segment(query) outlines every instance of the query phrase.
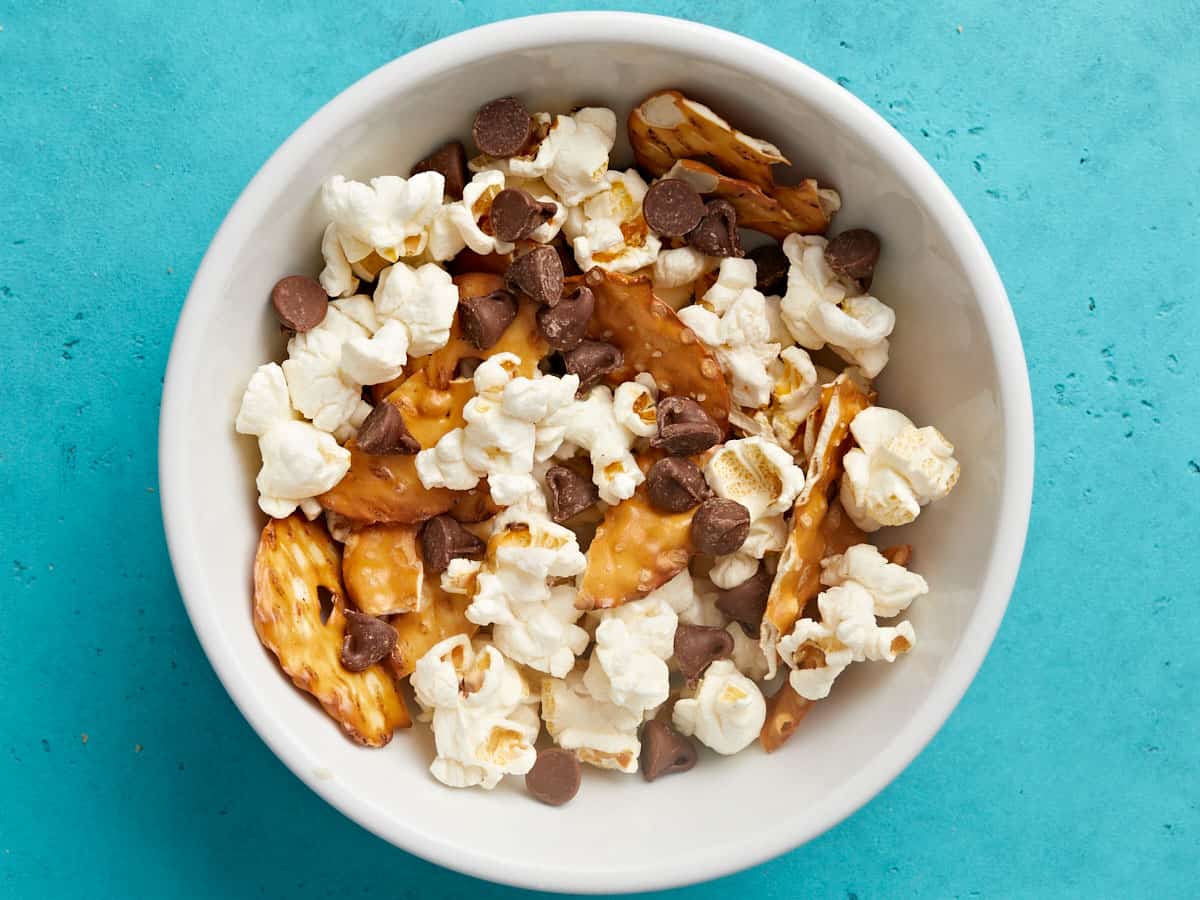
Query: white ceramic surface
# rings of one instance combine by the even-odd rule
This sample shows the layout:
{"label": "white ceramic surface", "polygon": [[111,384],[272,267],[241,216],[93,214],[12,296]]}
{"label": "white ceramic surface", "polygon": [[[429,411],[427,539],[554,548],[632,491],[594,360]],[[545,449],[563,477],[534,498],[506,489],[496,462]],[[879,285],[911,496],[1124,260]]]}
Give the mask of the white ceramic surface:
{"label": "white ceramic surface", "polygon": [[[1002,284],[976,231],[946,187],[909,144],[855,97],[800,63],[747,39],[691,23],[632,14],[570,13],[499,23],[438,41],[377,70],[326,105],[273,155],[228,213],[195,278],[177,329],[164,390],[159,442],[163,512],[173,565],[195,629],[224,686],[257,732],[303,781],[352,819],[409,852],[487,879],[548,890],[596,892],[663,888],[715,877],[773,857],[823,832],[869,800],[907,765],[943,723],[971,681],[997,630],[1017,573],[1030,507],[1033,464],[1031,401],[1022,348]],[[589,769],[578,799],[560,810],[541,806],[524,795],[518,778],[493,793],[444,789],[427,774],[432,744],[423,727],[400,733],[385,750],[360,749],[292,687],[257,641],[250,618],[250,570],[261,519],[255,506],[256,447],[231,427],[243,387],[254,368],[283,350],[265,298],[278,276],[319,269],[318,185],[331,172],[358,178],[400,172],[447,136],[467,136],[475,108],[492,97],[515,92],[533,109],[561,109],[583,103],[610,105],[623,118],[633,102],[663,87],[676,87],[705,100],[743,129],[776,142],[803,173],[840,189],[845,204],[834,230],[866,225],[882,235],[885,250],[874,291],[898,312],[890,365],[878,384],[884,398],[922,424],[934,423],[956,443],[965,474],[955,492],[903,533],[933,591],[911,610],[919,641],[916,652],[896,663],[852,666],[782,751],[769,758],[755,748],[731,759],[706,754],[692,773],[646,785],[640,778]],[[614,161],[629,159],[623,139]]]}

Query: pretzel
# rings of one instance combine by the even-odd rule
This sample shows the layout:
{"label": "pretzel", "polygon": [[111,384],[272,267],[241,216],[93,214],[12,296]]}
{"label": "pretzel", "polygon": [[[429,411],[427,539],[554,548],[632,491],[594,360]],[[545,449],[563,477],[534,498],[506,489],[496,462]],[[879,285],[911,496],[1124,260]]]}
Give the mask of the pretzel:
{"label": "pretzel", "polygon": [[710,160],[715,168],[699,162],[672,177],[698,178],[705,187],[697,186],[701,193],[712,193],[734,202],[740,225],[764,232],[781,239],[794,231],[813,233],[824,231],[831,215],[840,205],[833,194],[821,195],[815,181],[807,180],[796,186],[777,185],[772,167],[791,164],[774,145],[739,132],[705,106],[672,89],[652,94],[631,112],[628,123],[630,140],[638,164],[656,176],[667,175],[680,160]]}
{"label": "pretzel", "polygon": [[[421,365],[432,386],[439,388],[445,388],[455,376],[460,361],[464,359],[485,359],[503,352],[513,353],[522,360],[517,374],[533,378],[541,359],[549,353],[550,348],[539,332],[536,321],[537,304],[523,295],[520,299],[517,316],[494,345],[482,351],[464,337],[459,319],[455,318],[448,344],[428,356]],[[477,272],[455,276],[454,281],[458,287],[460,299],[482,296],[505,288],[504,279],[499,275]]]}
{"label": "pretzel", "polygon": [[[368,523],[383,522],[416,523],[448,511],[455,501],[454,493],[444,488],[424,488],[417,474],[414,455],[395,454],[371,455],[360,451],[353,439],[345,445],[352,455],[350,469],[337,485],[317,499],[324,508],[345,516]],[[385,400],[399,409],[410,432],[423,447],[431,447],[447,432],[464,424],[463,408],[474,392],[471,381],[452,381],[442,389],[434,389],[428,382],[426,372],[422,370],[411,376]]]}
{"label": "pretzel", "polygon": [[670,306],[655,297],[650,279],[642,276],[628,276],[593,267],[582,279],[595,295],[595,309],[589,327],[589,337],[613,343],[621,349],[624,357],[622,366],[604,376],[613,386],[631,380],[639,373],[648,372],[653,376],[661,394],[687,396],[696,400],[722,426],[726,424],[731,404],[730,390],[716,357],[677,316]]}
{"label": "pretzel", "polygon": [[766,719],[759,735],[760,744],[767,753],[772,753],[779,748],[788,740],[811,709],[814,701],[801,697],[786,680],[773,697],[768,699]]}
{"label": "pretzel", "polygon": [[806,427],[818,429],[805,486],[794,504],[791,531],[771,589],[762,625],[761,640],[770,675],[774,674],[777,657],[775,648],[780,636],[789,632],[806,606],[820,591],[820,561],[830,553],[829,548],[847,540],[857,540],[848,516],[835,504],[836,513],[831,513],[830,496],[840,475],[850,424],[856,415],[871,403],[859,386],[845,375],[823,388],[820,403]]}
{"label": "pretzel", "polygon": [[[586,568],[581,578],[575,606],[581,609],[603,609],[615,607],[644,596],[667,582],[685,568],[694,552],[690,537],[691,525],[696,509],[676,514],[663,513],[650,505],[647,486],[643,483],[631,497],[607,508],[586,553]],[[638,462],[645,472],[661,454],[647,453]]]}
{"label": "pretzel", "polygon": [[343,552],[342,573],[349,597],[360,611],[376,617],[414,611],[421,606],[424,571],[418,541],[420,526],[408,524],[377,524],[356,531],[347,537]]}
{"label": "pretzel", "polygon": [[829,226],[831,215],[838,207],[832,203],[828,195],[822,195],[816,179],[804,179],[796,186],[774,186],[769,194],[751,182],[730,177],[699,161],[681,158],[663,176],[689,182],[700,193],[728,200],[736,209],[738,226],[764,233],[781,241],[791,233],[822,234]]}
{"label": "pretzel", "polygon": [[[273,653],[296,686],[311,694],[354,740],[371,747],[386,746],[396,728],[410,727],[411,719],[391,675],[379,664],[353,674],[341,666],[340,656],[346,625],[344,592],[340,572],[340,552],[321,522],[310,522],[296,513],[288,518],[269,520],[262,533],[254,564],[254,625],[262,644]],[[322,623],[321,590],[327,592],[333,606],[326,620]]]}
{"label": "pretzel", "polygon": [[902,544],[889,547],[881,551],[886,560],[890,563],[905,567],[910,566],[913,550],[912,546],[907,544]]}
{"label": "pretzel", "polygon": [[423,583],[421,609],[394,617],[390,622],[398,634],[398,640],[387,663],[395,677],[402,679],[412,674],[419,659],[430,649],[444,639],[460,633],[472,637],[479,627],[466,619],[465,612],[471,601],[471,597],[447,593],[442,590],[436,578],[426,578]]}

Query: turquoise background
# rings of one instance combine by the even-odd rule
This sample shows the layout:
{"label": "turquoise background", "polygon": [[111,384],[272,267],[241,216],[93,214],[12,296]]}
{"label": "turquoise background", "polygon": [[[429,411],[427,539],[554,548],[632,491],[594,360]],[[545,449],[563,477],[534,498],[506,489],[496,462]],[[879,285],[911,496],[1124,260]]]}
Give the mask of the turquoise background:
{"label": "turquoise background", "polygon": [[[805,60],[874,106],[930,160],[971,214],[1004,276],[1027,347],[1037,419],[1038,478],[1027,555],[1010,611],[977,681],[929,749],[868,807],[810,845],[746,873],[673,895],[688,898],[1142,896],[1195,895],[1200,857],[1200,809],[1196,560],[1200,499],[1198,218],[1200,194],[1200,7],[1194,2],[751,2],[645,2],[635,8],[692,18],[739,31]],[[522,894],[452,874],[389,847],[321,803],[271,755],[234,709],[200,651],[179,599],[164,547],[156,488],[157,406],[172,330],[193,272],[227,208],[271,151],[318,107],[357,78],[416,45],[489,20],[576,4],[440,2],[20,2],[0,2],[0,711],[0,897],[516,897]]]}

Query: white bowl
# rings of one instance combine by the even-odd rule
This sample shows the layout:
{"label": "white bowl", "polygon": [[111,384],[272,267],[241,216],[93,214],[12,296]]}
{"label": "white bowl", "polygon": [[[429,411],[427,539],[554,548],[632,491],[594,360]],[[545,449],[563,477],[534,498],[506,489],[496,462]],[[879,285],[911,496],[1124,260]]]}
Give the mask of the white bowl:
{"label": "white bowl", "polygon": [[[199,640],[234,702],[274,752],[310,787],[356,822],[410,852],[481,878],[550,891],[607,892],[665,888],[711,878],[769,859],[818,835],[861,806],[893,779],[932,737],[966,690],[996,633],[1018,570],[1031,502],[1033,455],[1031,401],[1022,347],[1002,283],[977,233],[951,193],[914,148],[858,99],[801,63],[743,37],[682,21],[633,14],[567,13],[497,23],[438,41],[384,66],[342,93],[304,124],[265,164],[230,211],[197,272],[177,329],[164,388],[160,440],[163,513],[173,566]],[[612,105],[622,118],[637,99],[663,87],[677,87],[702,98],[745,130],[778,143],[800,172],[840,189],[845,204],[834,227],[868,226],[881,235],[885,250],[874,288],[898,312],[890,365],[879,383],[882,397],[922,424],[935,423],[956,444],[964,475],[956,491],[903,533],[933,591],[911,610],[919,641],[915,652],[895,663],[852,666],[784,749],[769,758],[756,748],[730,759],[706,754],[693,772],[647,785],[640,778],[588,769],[582,791],[572,804],[556,810],[529,800],[517,779],[493,792],[447,790],[430,777],[431,741],[421,726],[399,734],[383,751],[358,748],[286,679],[256,639],[250,616],[250,570],[262,519],[254,503],[254,441],[235,435],[232,424],[244,385],[257,364],[280,357],[283,346],[266,301],[271,284],[285,273],[318,271],[321,220],[315,199],[320,181],[334,172],[357,178],[400,172],[448,136],[467,136],[475,108],[490,98],[515,92],[534,109],[563,109],[582,103]],[[629,160],[623,138],[614,160]]]}

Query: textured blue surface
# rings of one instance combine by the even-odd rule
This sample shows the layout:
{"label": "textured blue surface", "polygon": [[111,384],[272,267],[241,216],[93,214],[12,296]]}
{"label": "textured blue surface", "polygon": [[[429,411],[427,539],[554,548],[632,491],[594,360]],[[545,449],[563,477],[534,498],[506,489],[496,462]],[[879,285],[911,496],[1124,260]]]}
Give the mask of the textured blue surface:
{"label": "textured blue surface", "polygon": [[[855,91],[902,131],[946,179],[977,224],[1006,281],[1027,346],[1038,425],[1038,479],[1028,551],[1016,594],[994,648],[962,705],[923,755],[867,808],[807,847],[745,873],[674,897],[1073,896],[1178,896],[1196,891],[1200,836],[1196,543],[1200,510],[1199,302],[1200,7],[1194,2],[874,2],[647,2],[636,7],[729,27],[797,56]],[[273,148],[326,100],[372,68],[421,43],[488,20],[574,4],[442,2],[35,2],[0,3],[0,748],[0,897],[518,897],[520,893],[451,874],[393,849],[329,809],[278,763],[239,716],[206,663],[183,612],[164,549],[156,491],[155,435],[160,385],[173,326],[194,269],[226,209]]]}

